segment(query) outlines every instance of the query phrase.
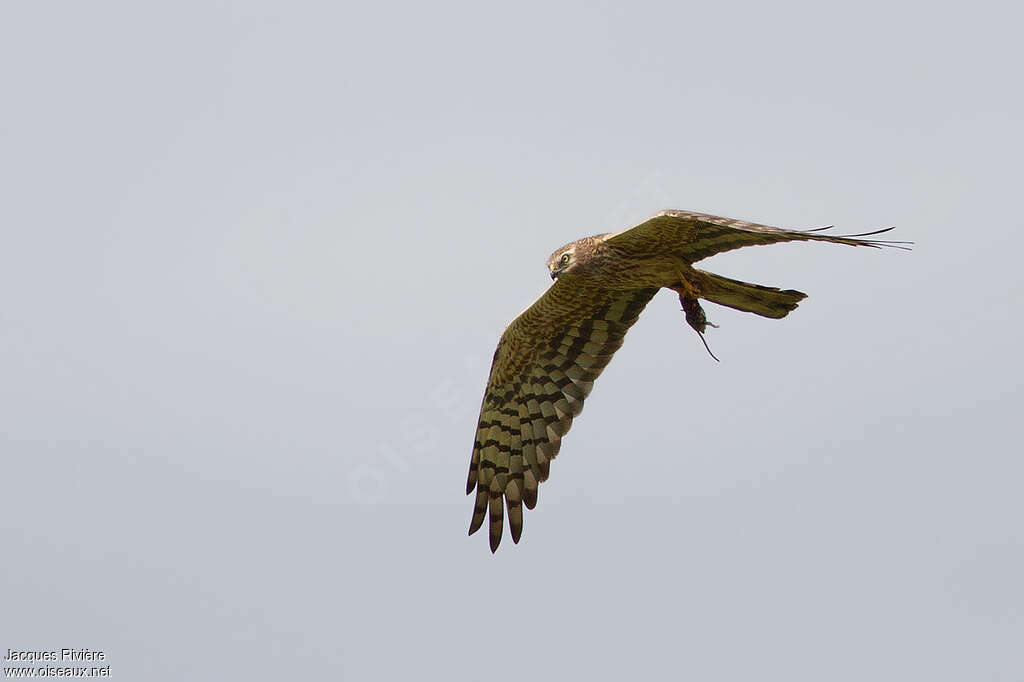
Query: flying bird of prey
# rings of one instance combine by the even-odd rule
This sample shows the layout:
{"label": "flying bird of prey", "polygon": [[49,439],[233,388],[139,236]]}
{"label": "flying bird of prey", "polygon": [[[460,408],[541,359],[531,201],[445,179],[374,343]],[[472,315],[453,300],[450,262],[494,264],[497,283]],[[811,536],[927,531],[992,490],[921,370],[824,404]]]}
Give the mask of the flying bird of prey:
{"label": "flying bird of prey", "polygon": [[693,264],[712,255],[747,246],[789,241],[820,241],[857,246],[907,248],[900,242],[866,239],[894,228],[845,236],[822,235],[821,230],[793,231],[699,213],[667,210],[626,231],[583,238],[563,246],[552,254],[547,263],[554,284],[532,305],[507,326],[495,352],[480,413],[467,483],[467,495],[477,490],[469,534],[476,532],[488,515],[490,550],[495,552],[501,540],[506,509],[513,542],[519,543],[523,525],[523,505],[531,509],[536,505],[539,484],[548,478],[550,463],[595,382],[648,302],[663,287],[677,292],[688,324],[703,338],[708,322],[699,299],[774,319],[785,317],[806,295],[802,293],[738,281],[694,268]]}

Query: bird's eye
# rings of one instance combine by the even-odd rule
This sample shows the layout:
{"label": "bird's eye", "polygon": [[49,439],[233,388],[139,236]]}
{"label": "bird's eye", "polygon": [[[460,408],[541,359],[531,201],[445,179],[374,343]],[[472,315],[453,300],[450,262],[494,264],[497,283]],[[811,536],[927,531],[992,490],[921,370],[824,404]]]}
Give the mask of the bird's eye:
{"label": "bird's eye", "polygon": [[560,261],[563,265],[568,263],[570,259],[570,254],[566,253],[561,256]]}

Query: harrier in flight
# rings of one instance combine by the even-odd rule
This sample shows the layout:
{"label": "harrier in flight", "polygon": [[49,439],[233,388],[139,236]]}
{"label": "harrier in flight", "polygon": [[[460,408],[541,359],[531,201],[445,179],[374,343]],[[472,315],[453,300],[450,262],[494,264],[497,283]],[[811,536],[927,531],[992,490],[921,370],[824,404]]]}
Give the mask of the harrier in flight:
{"label": "harrier in flight", "polygon": [[469,533],[477,531],[489,515],[490,551],[495,552],[501,540],[506,509],[512,540],[518,543],[523,529],[523,505],[531,509],[536,505],[539,483],[548,479],[550,463],[595,382],[648,302],[663,287],[677,292],[688,324],[703,338],[708,323],[699,299],[774,319],[785,317],[806,295],[800,292],[747,283],[693,268],[693,264],[712,255],[747,246],[789,241],[820,241],[857,246],[907,248],[900,242],[865,239],[892,229],[845,236],[822,235],[821,230],[793,231],[698,213],[667,210],[624,232],[582,238],[554,251],[547,263],[554,284],[531,306],[507,326],[495,352],[480,413],[467,483],[467,494],[477,491]]}

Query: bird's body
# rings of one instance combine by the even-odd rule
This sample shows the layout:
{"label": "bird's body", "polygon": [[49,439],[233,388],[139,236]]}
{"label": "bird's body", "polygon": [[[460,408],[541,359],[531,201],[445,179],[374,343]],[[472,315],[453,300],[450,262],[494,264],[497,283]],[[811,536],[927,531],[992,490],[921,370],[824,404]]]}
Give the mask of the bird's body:
{"label": "bird's body", "polygon": [[480,414],[467,485],[467,494],[477,490],[470,535],[490,516],[490,547],[495,551],[501,538],[506,509],[513,540],[518,543],[522,529],[522,505],[534,508],[539,484],[547,478],[551,461],[558,453],[561,440],[580,411],[594,381],[622,343],[626,332],[660,287],[677,291],[688,323],[702,336],[708,323],[699,299],[772,318],[785,317],[806,294],[732,280],[694,268],[693,263],[714,254],[744,246],[789,241],[819,241],[866,246],[896,246],[902,243],[860,239],[886,230],[855,236],[832,236],[813,231],[791,231],[703,214],[666,210],[630,230],[583,238],[559,248],[547,261],[554,284],[530,307],[508,325],[495,353]]}

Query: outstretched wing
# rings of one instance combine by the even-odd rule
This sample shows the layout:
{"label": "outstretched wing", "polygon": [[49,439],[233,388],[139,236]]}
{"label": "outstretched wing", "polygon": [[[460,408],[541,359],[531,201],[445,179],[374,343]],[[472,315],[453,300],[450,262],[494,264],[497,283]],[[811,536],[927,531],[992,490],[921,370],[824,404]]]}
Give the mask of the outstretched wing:
{"label": "outstretched wing", "polygon": [[625,335],[658,289],[649,288],[621,291],[581,288],[579,282],[561,278],[506,328],[496,350],[480,414],[467,483],[467,494],[477,491],[469,534],[476,532],[489,512],[489,538],[491,551],[496,551],[502,536],[505,507],[513,540],[518,543],[522,530],[523,518],[522,505],[532,509],[536,503],[539,483],[548,478],[550,462],[558,453],[561,437],[565,435],[597,378],[623,342]]}
{"label": "outstretched wing", "polygon": [[604,242],[613,248],[634,255],[639,255],[675,252],[691,264],[715,254],[751,245],[763,245],[787,241],[823,241],[858,246],[906,248],[907,242],[867,239],[862,238],[885,233],[893,227],[855,235],[829,235],[820,233],[824,228],[806,231],[789,230],[699,213],[674,210],[667,210],[630,229],[608,237]]}

